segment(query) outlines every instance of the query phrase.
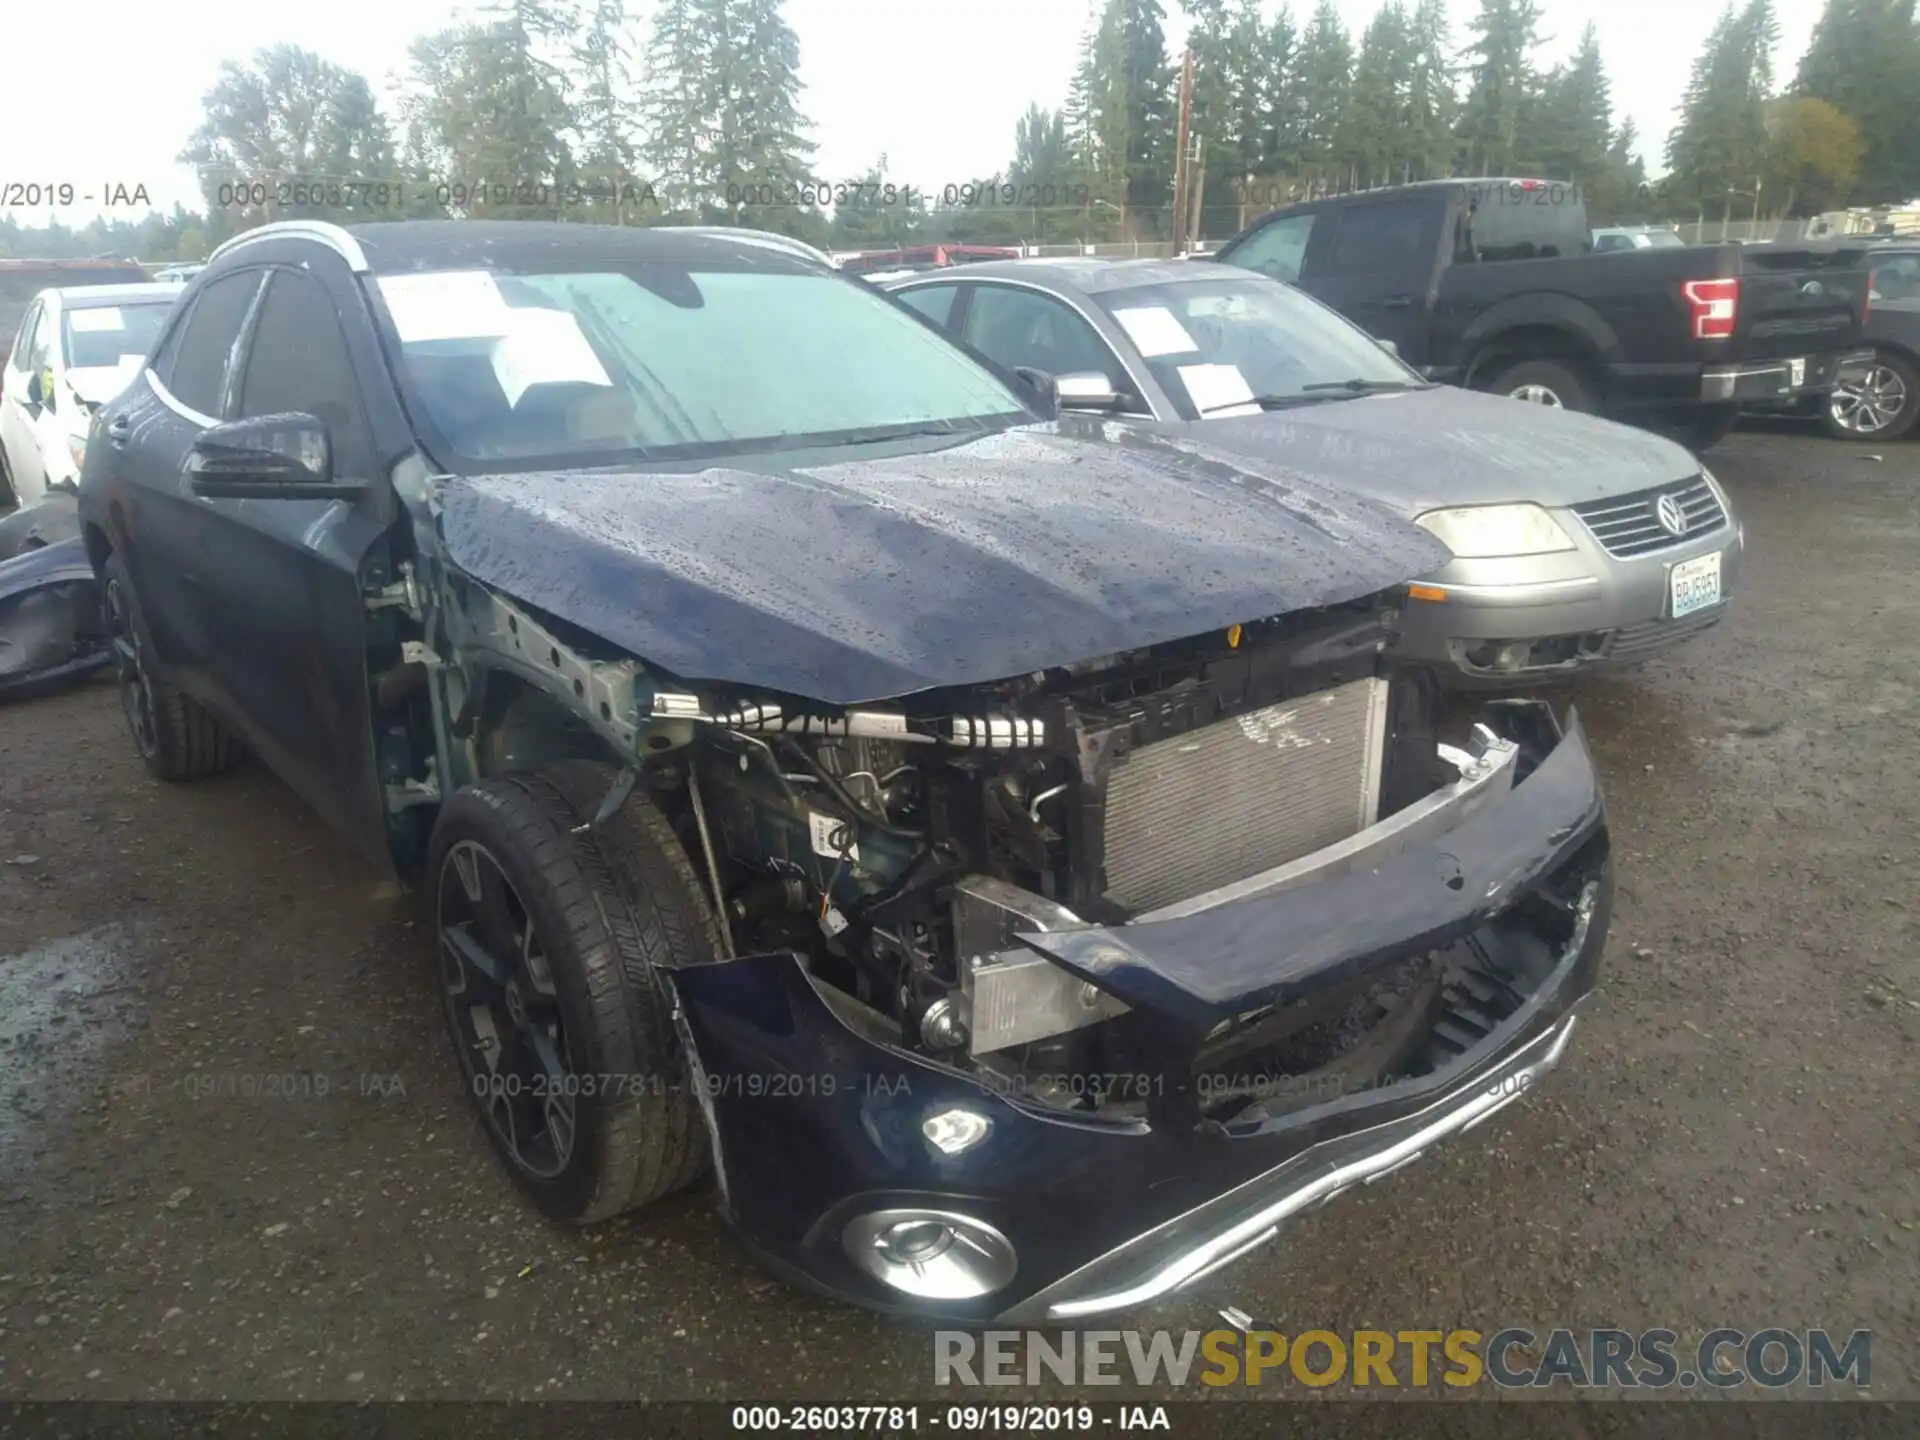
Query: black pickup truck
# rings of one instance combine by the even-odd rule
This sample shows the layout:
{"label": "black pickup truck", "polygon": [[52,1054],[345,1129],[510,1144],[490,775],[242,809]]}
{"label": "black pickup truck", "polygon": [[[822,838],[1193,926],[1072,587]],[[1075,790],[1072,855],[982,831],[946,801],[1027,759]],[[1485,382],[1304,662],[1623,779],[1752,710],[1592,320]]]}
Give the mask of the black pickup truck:
{"label": "black pickup truck", "polygon": [[1384,341],[1434,380],[1608,416],[1667,432],[1702,450],[1731,429],[1742,405],[1820,398],[1871,360],[1862,335],[1867,276],[1857,247],[1726,244],[1593,253],[1585,204],[1576,184],[1501,178],[1425,182],[1303,202],[1263,216],[1208,258],[1261,272],[1307,291]]}

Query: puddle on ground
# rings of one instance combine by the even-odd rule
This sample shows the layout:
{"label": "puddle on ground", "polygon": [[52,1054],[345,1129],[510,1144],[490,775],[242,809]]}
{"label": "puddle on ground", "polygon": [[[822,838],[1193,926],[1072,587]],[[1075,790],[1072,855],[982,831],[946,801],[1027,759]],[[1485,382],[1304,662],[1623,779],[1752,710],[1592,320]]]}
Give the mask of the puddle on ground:
{"label": "puddle on ground", "polygon": [[103,1049],[125,1032],[136,1008],[131,985],[137,957],[137,928],[118,923],[0,957],[0,1175],[16,1175],[32,1152],[45,1143],[51,1127],[71,1109],[104,1096]]}

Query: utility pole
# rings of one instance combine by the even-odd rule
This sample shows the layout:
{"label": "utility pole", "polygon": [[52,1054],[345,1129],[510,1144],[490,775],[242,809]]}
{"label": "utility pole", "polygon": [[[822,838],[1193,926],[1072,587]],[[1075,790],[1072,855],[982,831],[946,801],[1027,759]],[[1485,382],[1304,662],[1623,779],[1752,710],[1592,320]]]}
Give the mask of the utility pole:
{"label": "utility pole", "polygon": [[1189,165],[1189,186],[1191,193],[1191,218],[1187,230],[1188,244],[1195,245],[1202,239],[1203,204],[1205,177],[1205,140],[1196,135],[1192,141],[1193,155]]}
{"label": "utility pole", "polygon": [[1172,238],[1174,255],[1181,253],[1185,227],[1188,168],[1189,129],[1194,68],[1194,55],[1189,47],[1183,57],[1179,97],[1176,163],[1174,182]]}

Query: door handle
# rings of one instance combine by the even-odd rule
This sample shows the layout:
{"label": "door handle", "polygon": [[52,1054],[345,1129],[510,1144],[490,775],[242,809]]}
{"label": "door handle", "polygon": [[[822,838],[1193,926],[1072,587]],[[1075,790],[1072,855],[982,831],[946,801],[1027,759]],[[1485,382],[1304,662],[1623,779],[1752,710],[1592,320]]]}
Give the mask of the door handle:
{"label": "door handle", "polygon": [[106,433],[110,443],[117,447],[124,447],[131,434],[131,422],[124,416],[117,416],[106,426]]}
{"label": "door handle", "polygon": [[1381,309],[1396,310],[1410,308],[1413,302],[1412,296],[1403,294],[1386,297],[1381,302]]}

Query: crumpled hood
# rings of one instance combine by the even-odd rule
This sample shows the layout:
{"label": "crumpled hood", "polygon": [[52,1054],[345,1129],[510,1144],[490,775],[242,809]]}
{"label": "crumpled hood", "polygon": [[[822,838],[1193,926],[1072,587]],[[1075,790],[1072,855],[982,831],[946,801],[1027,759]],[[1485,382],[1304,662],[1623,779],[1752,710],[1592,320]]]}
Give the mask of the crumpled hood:
{"label": "crumpled hood", "polygon": [[733,682],[843,705],[1012,676],[1374,593],[1440,567],[1450,554],[1430,536],[1381,509],[1267,467],[1245,467],[1195,445],[1132,431],[1098,442],[1040,424],[946,445],[784,454],[699,471],[601,470],[450,478],[441,483],[441,531],[449,559],[477,579],[683,678]]}
{"label": "crumpled hood", "polygon": [[1152,426],[1155,432],[1184,435],[1247,460],[1287,467],[1379,500],[1407,517],[1435,507],[1531,501],[1554,508],[1642,490],[1697,475],[1701,463],[1682,446],[1645,431],[1586,415],[1450,387],[1362,396],[1243,417],[1217,418],[1180,426]]}

